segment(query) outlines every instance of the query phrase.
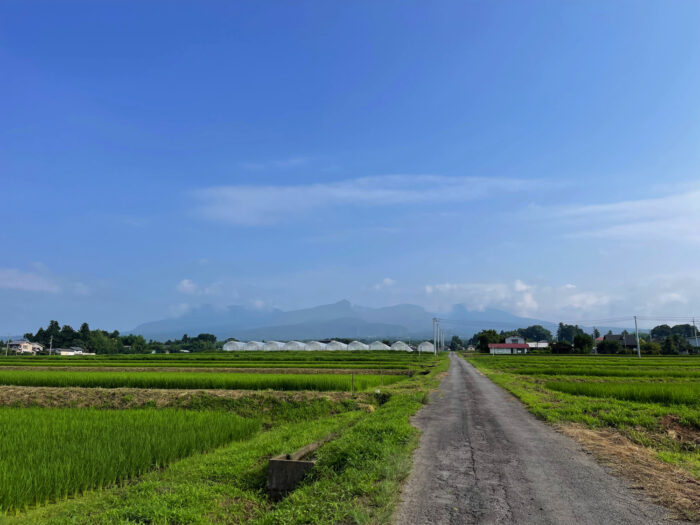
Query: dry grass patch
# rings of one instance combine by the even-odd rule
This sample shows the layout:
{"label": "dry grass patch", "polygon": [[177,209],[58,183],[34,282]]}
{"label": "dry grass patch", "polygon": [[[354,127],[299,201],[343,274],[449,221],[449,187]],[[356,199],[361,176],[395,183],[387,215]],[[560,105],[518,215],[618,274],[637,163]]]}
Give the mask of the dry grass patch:
{"label": "dry grass patch", "polygon": [[125,409],[148,407],[164,408],[169,407],[187,407],[199,401],[204,397],[214,401],[219,400],[234,400],[244,398],[272,398],[282,401],[303,402],[321,399],[336,402],[354,400],[361,403],[370,401],[371,395],[367,393],[353,394],[349,392],[281,391],[262,392],[246,390],[181,390],[157,389],[113,388],[45,387],[0,386],[0,406],[37,407],[65,407],[88,408]]}
{"label": "dry grass patch", "polygon": [[194,372],[260,374],[313,374],[378,375],[403,375],[412,376],[415,371],[398,369],[344,368],[268,368],[212,367],[173,367],[104,366],[0,366],[0,371],[30,371],[113,372]]}
{"label": "dry grass patch", "polygon": [[700,523],[700,482],[684,471],[658,459],[654,451],[634,443],[614,429],[591,429],[578,424],[560,424],[555,427],[565,435],[573,438],[616,474],[633,482],[633,488],[643,489],[653,500],[669,508],[680,518]]}

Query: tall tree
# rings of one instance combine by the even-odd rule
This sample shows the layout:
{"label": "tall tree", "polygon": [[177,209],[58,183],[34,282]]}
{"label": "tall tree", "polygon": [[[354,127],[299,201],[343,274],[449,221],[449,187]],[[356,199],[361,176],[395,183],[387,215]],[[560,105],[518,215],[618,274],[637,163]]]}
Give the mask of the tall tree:
{"label": "tall tree", "polygon": [[477,334],[477,344],[479,352],[485,353],[489,353],[489,344],[493,343],[497,343],[501,341],[500,335],[494,330],[483,330]]}
{"label": "tall tree", "polygon": [[577,325],[571,325],[565,324],[560,322],[558,327],[557,334],[557,340],[561,342],[565,341],[573,344],[575,336],[579,334],[584,334],[583,330]]}
{"label": "tall tree", "polygon": [[589,353],[592,351],[594,344],[594,340],[590,335],[584,334],[576,334],[574,337],[574,343],[573,341],[574,348],[577,352],[584,353]]}

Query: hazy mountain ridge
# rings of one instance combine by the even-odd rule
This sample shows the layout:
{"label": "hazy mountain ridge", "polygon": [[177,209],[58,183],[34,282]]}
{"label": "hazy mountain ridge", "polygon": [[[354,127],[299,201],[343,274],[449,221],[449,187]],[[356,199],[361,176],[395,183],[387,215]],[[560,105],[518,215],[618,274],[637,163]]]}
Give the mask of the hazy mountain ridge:
{"label": "hazy mountain ridge", "polygon": [[320,339],[332,337],[367,338],[432,338],[432,317],[440,317],[446,333],[468,336],[483,329],[509,330],[538,323],[551,330],[556,330],[556,323],[520,317],[497,309],[471,310],[464,304],[453,305],[449,312],[440,315],[429,312],[417,305],[405,304],[376,308],[354,305],[345,299],[335,303],[291,311],[273,310],[258,310],[235,305],[221,309],[205,305],[175,319],[166,319],[140,324],[132,332],[146,337],[161,340],[178,338],[185,334],[213,333],[220,339],[232,337],[242,340],[253,339],[278,340],[303,339]]}

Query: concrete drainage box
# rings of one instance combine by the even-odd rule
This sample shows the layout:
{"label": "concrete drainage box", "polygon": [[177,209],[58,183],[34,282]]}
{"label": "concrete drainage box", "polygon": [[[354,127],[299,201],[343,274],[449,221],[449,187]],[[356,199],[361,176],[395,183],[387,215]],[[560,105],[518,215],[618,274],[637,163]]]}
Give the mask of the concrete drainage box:
{"label": "concrete drainage box", "polygon": [[284,454],[270,459],[268,469],[268,490],[272,499],[278,500],[294,489],[308,474],[316,463],[316,459],[306,459],[320,447],[320,441],[306,446],[291,454]]}

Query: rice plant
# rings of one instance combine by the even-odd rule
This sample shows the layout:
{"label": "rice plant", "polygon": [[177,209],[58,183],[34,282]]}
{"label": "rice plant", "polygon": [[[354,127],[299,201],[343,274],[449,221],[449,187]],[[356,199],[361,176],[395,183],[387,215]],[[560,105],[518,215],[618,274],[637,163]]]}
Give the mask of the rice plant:
{"label": "rice plant", "polygon": [[3,370],[0,373],[0,384],[26,386],[129,388],[198,389],[228,389],[261,390],[269,389],[287,391],[309,390],[318,391],[339,391],[364,390],[381,385],[393,384],[405,378],[404,376],[390,375],[385,376],[365,374],[352,375],[342,374],[262,374],[199,372],[115,372]]}
{"label": "rice plant", "polygon": [[144,409],[123,411],[84,409],[30,408],[1,408],[0,413],[0,510],[12,511],[62,498],[92,489],[105,487],[192,454],[209,450],[235,440],[247,439],[260,429],[260,421],[238,417],[224,412]]}
{"label": "rice plant", "polygon": [[550,381],[545,384],[548,389],[570,394],[594,397],[612,398],[630,401],[694,405],[700,404],[700,383],[607,383]]}

